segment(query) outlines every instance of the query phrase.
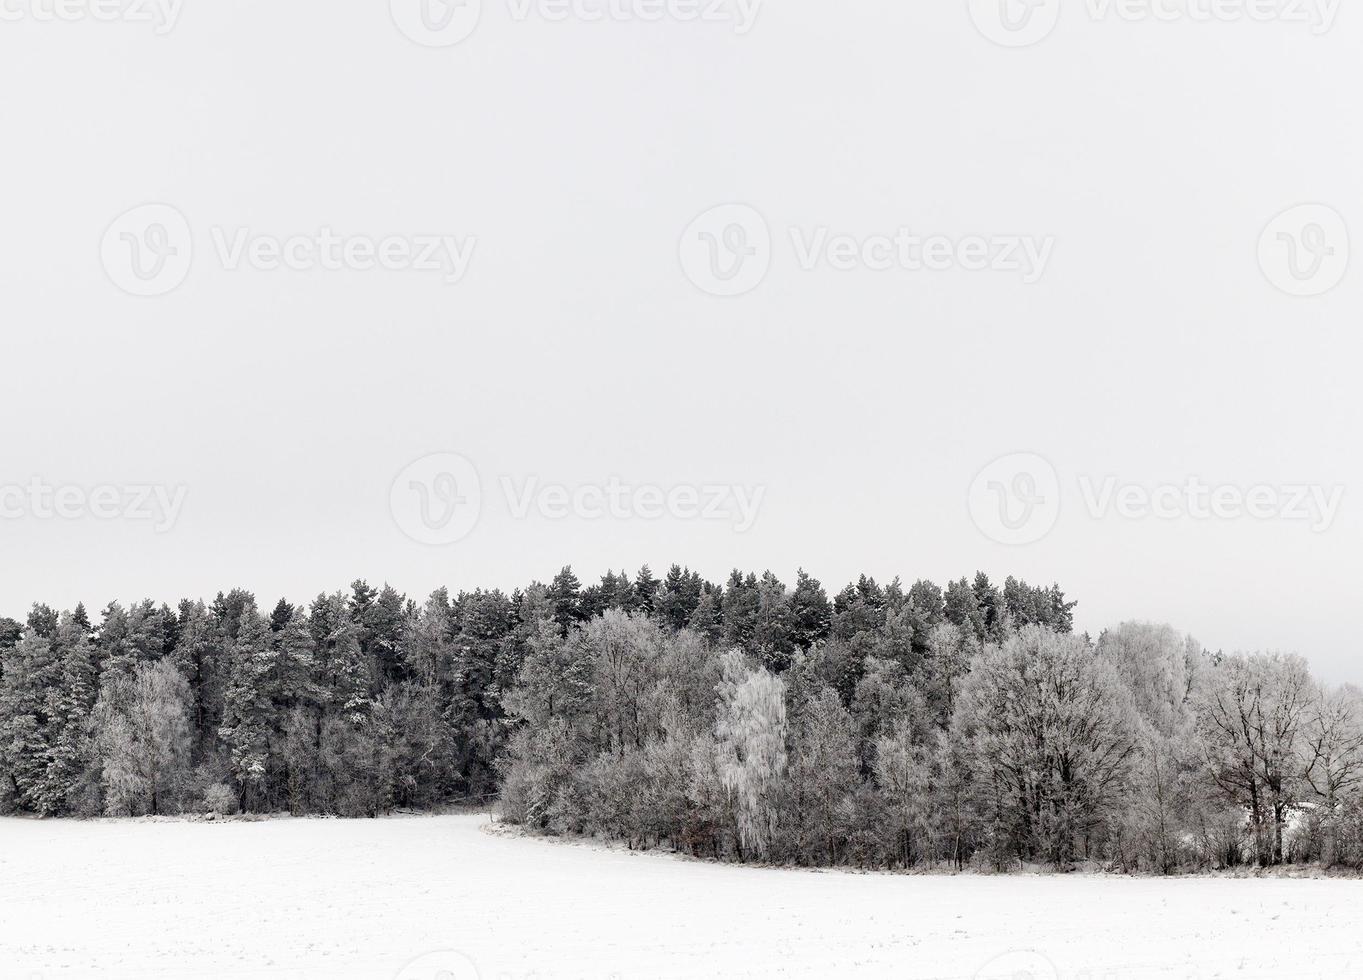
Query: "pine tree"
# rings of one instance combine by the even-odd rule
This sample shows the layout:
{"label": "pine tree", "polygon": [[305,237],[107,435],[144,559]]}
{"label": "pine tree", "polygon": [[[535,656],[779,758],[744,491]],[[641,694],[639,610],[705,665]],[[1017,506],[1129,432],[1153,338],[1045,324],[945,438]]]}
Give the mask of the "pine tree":
{"label": "pine tree", "polygon": [[753,633],[756,623],[759,602],[758,581],[754,573],[748,573],[745,577],[737,568],[731,572],[722,597],[723,641],[726,646],[735,646],[747,652],[753,652]]}
{"label": "pine tree", "polygon": [[296,608],[278,635],[272,670],[268,678],[268,693],[278,712],[282,714],[299,705],[317,701],[311,680],[316,665],[315,644],[306,613]]}
{"label": "pine tree", "polygon": [[565,566],[553,579],[549,588],[548,597],[553,613],[554,620],[563,632],[582,620],[580,580],[572,572],[571,566]]}
{"label": "pine tree", "polygon": [[41,787],[35,795],[39,811],[46,815],[67,813],[79,806],[87,768],[91,761],[86,728],[96,698],[98,681],[95,647],[88,634],[88,623],[82,624],[72,614],[63,614],[58,625],[54,649],[61,662],[60,681],[48,690],[46,695],[50,748],[48,763]]}
{"label": "pine tree", "polygon": [[689,620],[689,628],[712,643],[719,643],[724,633],[723,617],[723,593],[720,587],[711,585],[707,583],[701,592],[695,609]]}
{"label": "pine tree", "polygon": [[270,628],[273,633],[280,633],[293,618],[295,609],[285,598],[281,598],[273,609],[270,619]]}
{"label": "pine tree", "polygon": [[356,723],[362,722],[367,714],[370,703],[371,680],[364,655],[360,647],[357,628],[351,619],[346,597],[339,592],[329,597],[322,597],[313,605],[310,620],[315,638],[320,623],[325,631],[317,642],[316,659],[320,674],[319,681],[330,710]]}
{"label": "pine tree", "polygon": [[639,570],[633,583],[634,608],[651,615],[654,610],[659,587],[662,583],[654,576],[649,566],[645,564]]}
{"label": "pine tree", "polygon": [[802,568],[797,571],[797,582],[791,596],[791,639],[798,647],[808,650],[816,644],[828,638],[831,628],[832,608],[825,590],[819,581],[809,576]]}
{"label": "pine tree", "polygon": [[687,626],[699,603],[702,586],[700,576],[673,563],[662,583],[655,606],[655,613],[663,622],[674,630],[679,630]]}
{"label": "pine tree", "polygon": [[[62,665],[51,640],[30,626],[14,648],[7,653],[5,674],[0,680],[0,769],[9,784],[0,796],[10,795],[24,808],[42,812],[51,801],[51,794],[46,779],[55,733],[49,714],[49,691],[61,685]],[[40,620],[39,625],[45,627],[48,623]]]}
{"label": "pine tree", "polygon": [[228,677],[224,697],[223,716],[219,734],[228,752],[230,773],[239,791],[242,809],[254,809],[260,802],[264,794],[268,764],[270,725],[273,708],[266,687],[274,668],[275,655],[270,648],[269,624],[252,605],[244,608],[239,619],[237,637],[230,654]]}
{"label": "pine tree", "polygon": [[779,672],[788,667],[794,650],[794,643],[792,639],[792,616],[790,598],[785,587],[773,573],[766,571],[756,587],[756,603],[750,640],[752,651],[768,668]]}

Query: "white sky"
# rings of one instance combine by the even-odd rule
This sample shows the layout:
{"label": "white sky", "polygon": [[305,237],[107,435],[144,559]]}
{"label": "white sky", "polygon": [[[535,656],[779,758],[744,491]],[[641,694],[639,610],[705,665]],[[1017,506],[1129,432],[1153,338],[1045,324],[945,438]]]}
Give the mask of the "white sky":
{"label": "white sky", "polygon": [[[801,564],[834,590],[857,573],[943,580],[979,569],[1061,584],[1079,601],[1079,627],[1095,631],[1129,617],[1172,622],[1214,648],[1299,650],[1330,678],[1363,680],[1355,660],[1363,474],[1360,451],[1363,261],[1326,295],[1297,299],[1273,287],[1255,258],[1261,231],[1279,212],[1320,201],[1363,229],[1363,144],[1356,104],[1363,80],[1363,19],[1347,8],[1321,37],[1301,23],[1125,22],[1068,0],[1055,33],[1034,47],[1007,50],[982,37],[962,2],[769,0],[746,35],[723,23],[515,19],[510,0],[486,0],[478,30],[452,48],[422,48],[402,36],[385,3],[189,3],[164,38],[147,23],[41,22],[52,0],[2,0],[13,21],[0,21],[0,323],[4,332],[0,484],[185,486],[184,508],[167,533],[142,520],[0,518],[0,611],[19,617],[28,605],[197,596],[243,584],[266,600],[308,597],[363,576],[422,596],[435,586],[518,585],[572,562],[585,581],[612,567],[685,563],[718,580],[734,565],[792,578]],[[1054,236],[1050,266],[1036,285],[1007,272],[800,269],[789,230],[833,233]],[[226,269],[214,249],[212,229],[289,237],[326,227],[346,236],[477,236],[467,275],[453,286],[428,272]],[[1125,483],[1343,487],[1343,506],[1324,533],[1292,520],[1093,519],[1075,487],[1112,476]],[[732,484],[766,488],[757,522],[743,535],[719,521],[514,517],[500,477],[569,486]],[[680,269],[678,240],[696,215],[732,201],[757,208],[775,239],[770,275],[749,294],[721,300],[696,289]],[[195,262],[178,290],[150,299],[121,292],[101,266],[101,236],[119,214],[151,201],[175,206],[192,227]],[[438,451],[463,454],[482,476],[481,520],[461,542],[436,548],[410,541],[390,514],[390,485],[411,461]],[[969,511],[971,481],[990,460],[1022,451],[1044,455],[1060,474],[1060,519],[1041,541],[1009,548],[980,533]]]}

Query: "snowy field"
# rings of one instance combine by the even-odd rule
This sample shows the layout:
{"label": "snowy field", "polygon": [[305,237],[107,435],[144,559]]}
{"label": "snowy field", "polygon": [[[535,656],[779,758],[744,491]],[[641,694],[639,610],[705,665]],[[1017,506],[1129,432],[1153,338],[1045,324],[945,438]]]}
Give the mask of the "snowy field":
{"label": "snowy field", "polygon": [[860,875],[742,868],[487,833],[485,815],[356,821],[294,820],[242,823],[0,821],[0,977],[367,977],[418,980],[490,978],[843,977],[1140,980],[1147,978],[1363,977],[1363,881]]}

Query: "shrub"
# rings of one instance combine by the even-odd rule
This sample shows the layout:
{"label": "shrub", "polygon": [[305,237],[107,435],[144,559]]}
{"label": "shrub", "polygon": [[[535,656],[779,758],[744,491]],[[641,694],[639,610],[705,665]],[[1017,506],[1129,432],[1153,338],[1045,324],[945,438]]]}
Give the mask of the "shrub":
{"label": "shrub", "polygon": [[239,811],[237,794],[228,785],[221,783],[217,783],[208,787],[203,796],[203,812],[218,815],[232,815]]}

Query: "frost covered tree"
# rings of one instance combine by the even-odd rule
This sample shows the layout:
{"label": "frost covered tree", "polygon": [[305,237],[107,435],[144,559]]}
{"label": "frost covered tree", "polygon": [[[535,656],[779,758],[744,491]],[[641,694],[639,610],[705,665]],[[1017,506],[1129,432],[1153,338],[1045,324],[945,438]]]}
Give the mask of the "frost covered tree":
{"label": "frost covered tree", "polygon": [[784,833],[797,860],[833,864],[838,862],[843,845],[853,829],[854,797],[860,785],[856,723],[833,688],[825,687],[804,701],[796,717],[793,744],[785,787]]}
{"label": "frost covered tree", "polygon": [[776,835],[780,793],[787,769],[785,684],[762,667],[749,667],[740,651],[731,651],[722,658],[722,677],[718,690],[715,748],[721,780],[735,820],[734,834],[739,853],[742,858],[764,859]]}
{"label": "frost covered tree", "polygon": [[922,733],[911,716],[904,714],[894,719],[875,737],[872,770],[877,789],[884,804],[883,817],[894,860],[906,867],[915,864],[926,853],[934,815],[933,779],[930,748],[923,740]]}
{"label": "frost covered tree", "polygon": [[657,671],[664,639],[657,626],[648,617],[612,609],[586,624],[582,630],[582,642],[592,665],[592,682],[598,729],[604,734],[605,742],[601,747],[619,754],[642,748],[651,733],[656,730],[656,720],[647,713],[647,698],[657,681]]}
{"label": "frost covered tree", "polygon": [[1198,705],[1199,734],[1209,775],[1224,798],[1248,814],[1252,835],[1255,860],[1262,865],[1280,864],[1284,859],[1284,832],[1288,815],[1300,796],[1301,760],[1317,690],[1302,659],[1294,655],[1257,654],[1227,657],[1213,670]]}
{"label": "frost covered tree", "polygon": [[1350,811],[1357,808],[1363,785],[1363,692],[1351,685],[1327,690],[1321,690],[1311,708],[1303,736],[1303,782],[1308,796],[1320,809],[1316,822],[1321,827],[1320,858],[1327,866],[1335,864],[1340,856],[1339,840],[1341,827]]}
{"label": "frost covered tree", "polygon": [[183,676],[168,662],[138,663],[129,670],[106,672],[93,713],[93,739],[105,795],[105,811],[111,815],[134,815],[176,812],[180,806],[190,758],[189,687]]}
{"label": "frost covered tree", "polygon": [[1012,850],[1020,858],[1040,858],[1062,868],[1081,855],[1087,842],[1119,804],[1126,790],[1136,743],[1134,704],[1111,665],[1095,657],[1084,639],[1033,626],[1024,628],[999,647],[992,647],[975,660],[962,690],[957,725],[988,794],[996,858]]}
{"label": "frost covered tree", "polygon": [[48,815],[72,812],[88,813],[97,806],[97,789],[88,777],[92,750],[88,733],[90,714],[94,705],[98,687],[97,651],[89,636],[88,627],[71,613],[62,613],[53,644],[61,661],[61,681],[47,691],[47,709],[51,748],[39,801],[39,811]]}
{"label": "frost covered tree", "polygon": [[1164,625],[1126,623],[1103,633],[1096,646],[1097,656],[1111,664],[1132,696],[1140,719],[1137,729],[1137,750],[1133,758],[1130,801],[1121,824],[1119,847],[1121,864],[1134,867],[1147,866],[1168,874],[1178,866],[1188,833],[1198,823],[1196,782],[1201,761],[1195,735],[1194,699],[1206,664],[1198,644]]}
{"label": "frost covered tree", "polygon": [[268,622],[251,602],[243,611],[229,661],[228,678],[224,698],[223,717],[219,735],[227,750],[230,776],[237,789],[243,809],[253,809],[266,796],[271,725],[275,710],[269,691],[276,671],[277,652],[271,648],[271,635]]}
{"label": "frost covered tree", "polygon": [[[0,798],[9,797],[20,807],[40,812],[49,812],[54,798],[47,777],[56,732],[50,724],[50,691],[61,687],[62,663],[52,640],[30,624],[16,645],[5,653],[5,668],[0,680],[0,778],[5,784]],[[50,634],[56,634],[54,622],[50,627],[40,627]]]}
{"label": "frost covered tree", "polygon": [[1115,869],[1169,871],[1241,862],[1319,861],[1363,868],[1363,713],[1356,690],[1322,691],[1297,658],[1210,655],[1168,627],[1124,622],[1092,643],[1071,633],[1073,605],[1060,590],[975,574],[946,587],[859,576],[832,598],[803,570],[789,591],[774,574],[734,570],[723,587],[677,565],[663,578],[609,571],[585,590],[566,567],[549,585],[434,593],[421,605],[362,581],[305,605],[280,600],[268,617],[242,588],[204,602],[109,604],[97,628],[84,613],[35,605],[23,624],[0,619],[0,807],[45,814],[174,811],[188,807],[370,816],[392,808],[499,799],[505,817],[550,832],[579,832],[728,859],[894,866],[1091,860]]}

